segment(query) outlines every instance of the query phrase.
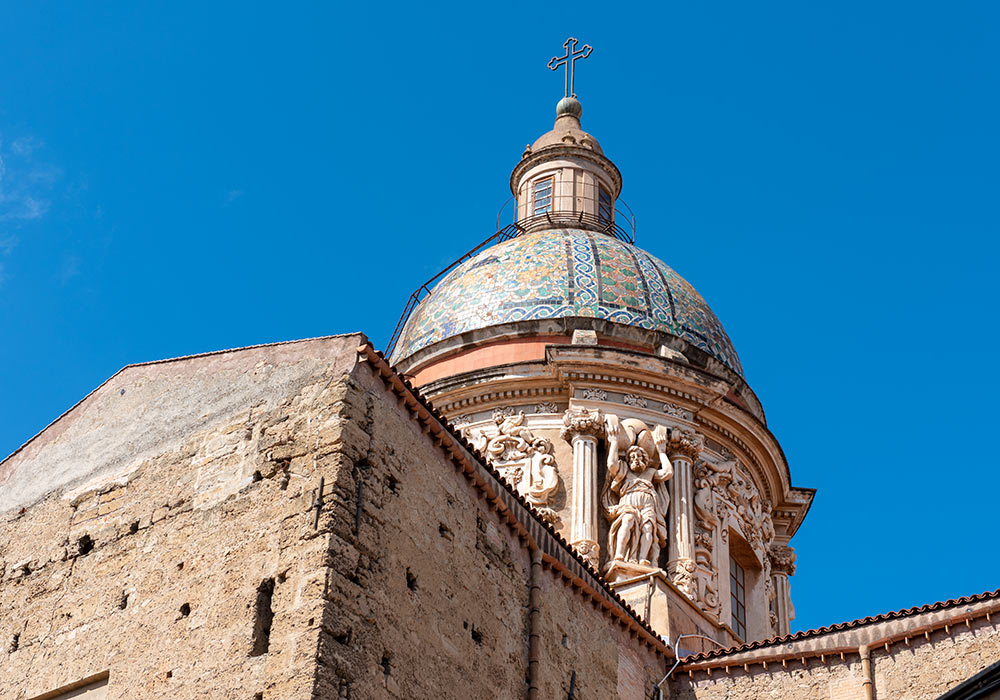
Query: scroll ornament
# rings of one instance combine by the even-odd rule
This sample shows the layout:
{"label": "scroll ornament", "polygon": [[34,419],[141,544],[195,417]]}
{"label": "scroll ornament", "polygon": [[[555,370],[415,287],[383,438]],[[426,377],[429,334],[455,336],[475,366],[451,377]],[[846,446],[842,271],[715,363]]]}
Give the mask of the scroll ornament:
{"label": "scroll ornament", "polygon": [[551,500],[558,489],[558,478],[552,444],[548,439],[534,436],[524,425],[525,415],[522,411],[512,416],[501,410],[494,413],[493,420],[497,427],[496,434],[489,436],[480,430],[471,431],[469,438],[473,445],[482,451],[491,465],[498,471],[503,479],[515,489],[550,522],[557,520],[557,514],[550,506]]}

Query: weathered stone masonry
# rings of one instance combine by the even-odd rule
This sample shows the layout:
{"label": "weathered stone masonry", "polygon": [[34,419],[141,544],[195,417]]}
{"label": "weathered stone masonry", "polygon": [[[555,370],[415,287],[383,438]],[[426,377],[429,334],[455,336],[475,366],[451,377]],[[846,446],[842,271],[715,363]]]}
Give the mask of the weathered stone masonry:
{"label": "weathered stone masonry", "polygon": [[881,700],[932,700],[995,662],[1000,654],[1000,590],[988,593],[930,605],[752,644],[724,652],[702,653],[684,661],[672,678],[673,697],[689,700],[735,700],[765,697],[792,698],[807,700],[847,700],[870,698]]}
{"label": "weathered stone masonry", "polygon": [[[33,698],[107,672],[107,698],[241,698],[524,697],[529,691],[529,658],[536,659],[533,684],[537,697],[557,697],[573,684],[577,697],[644,697],[666,669],[669,652],[536,519],[526,518],[511,493],[489,492],[499,484],[481,463],[459,468],[475,457],[427,411],[374,354],[357,354],[365,338],[355,335],[246,349],[126,368],[0,465],[3,538],[0,547],[0,700]],[[531,543],[537,548],[535,649],[530,652]],[[316,497],[320,477],[326,483],[321,503]]]}

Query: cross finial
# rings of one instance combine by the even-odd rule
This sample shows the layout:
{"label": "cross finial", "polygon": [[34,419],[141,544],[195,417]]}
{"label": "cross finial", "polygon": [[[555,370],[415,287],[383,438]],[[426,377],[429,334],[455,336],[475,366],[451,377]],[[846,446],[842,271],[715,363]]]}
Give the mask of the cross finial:
{"label": "cross finial", "polygon": [[566,51],[565,55],[561,57],[556,56],[549,61],[548,66],[551,70],[555,71],[564,66],[566,67],[565,82],[565,97],[576,97],[574,86],[574,65],[576,60],[587,58],[593,50],[591,46],[586,44],[579,50],[575,49],[578,43],[577,39],[570,36],[564,44]]}

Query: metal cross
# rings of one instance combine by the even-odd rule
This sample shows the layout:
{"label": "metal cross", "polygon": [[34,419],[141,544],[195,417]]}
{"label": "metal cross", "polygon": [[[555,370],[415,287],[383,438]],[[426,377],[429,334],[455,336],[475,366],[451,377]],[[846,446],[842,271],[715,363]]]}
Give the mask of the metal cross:
{"label": "metal cross", "polygon": [[565,97],[576,97],[574,86],[574,65],[576,60],[587,58],[593,50],[591,46],[586,44],[579,50],[575,50],[579,40],[570,36],[564,44],[566,51],[565,55],[561,57],[554,57],[549,61],[548,66],[551,70],[555,71],[564,66],[566,67],[565,84]]}

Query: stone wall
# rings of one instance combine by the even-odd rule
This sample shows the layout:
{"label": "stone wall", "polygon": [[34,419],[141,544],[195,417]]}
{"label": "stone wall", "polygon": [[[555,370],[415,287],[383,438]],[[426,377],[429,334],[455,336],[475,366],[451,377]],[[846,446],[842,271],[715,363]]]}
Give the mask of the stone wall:
{"label": "stone wall", "polygon": [[[356,352],[364,337],[356,335],[228,352],[125,369],[0,466],[0,496],[11,507],[0,515],[0,700],[31,700],[107,672],[107,700],[131,698],[413,698],[524,697],[527,687],[530,554],[514,525],[483,497]],[[540,572],[540,697],[560,697],[573,683],[578,697],[644,698],[667,667],[667,658],[643,642],[620,608],[616,618],[555,567]],[[326,480],[322,508],[313,508],[320,477]]]}
{"label": "stone wall", "polygon": [[[328,580],[328,619],[339,619],[338,626],[322,630],[320,686],[331,690],[350,682],[352,697],[447,698],[492,697],[525,697],[528,654],[530,555],[525,543],[467,479],[388,392],[365,363],[354,374],[341,413],[344,419],[343,458],[353,466],[341,470],[336,490],[339,505],[320,524],[332,528],[331,556],[335,561]],[[565,697],[572,682],[576,697],[613,697],[642,700],[666,669],[666,659],[639,642],[554,569],[545,566],[540,575],[540,698]],[[361,504],[360,526],[355,534],[357,504]],[[359,614],[344,616],[343,611],[353,609]]]}
{"label": "stone wall", "polygon": [[6,497],[28,499],[3,514],[0,554],[0,699],[34,698],[102,672],[109,672],[107,698],[207,697],[220,698],[311,698],[327,567],[328,539],[312,529],[309,509],[317,476],[336,475],[340,420],[334,409],[362,336],[258,348],[127,368],[3,464],[9,482],[0,489]]}
{"label": "stone wall", "polygon": [[[1000,621],[983,616],[964,624],[923,634],[917,621],[913,625],[916,634],[907,641],[871,648],[875,700],[932,700],[1000,659]],[[740,663],[726,669],[714,668],[710,676],[706,670],[695,670],[688,674],[681,669],[671,683],[674,700],[750,700],[763,697],[792,698],[799,700],[852,700],[864,698],[865,672],[857,649],[846,651],[842,659],[840,653],[782,661],[773,659],[765,666],[762,662],[766,657],[751,660],[746,669]]]}

